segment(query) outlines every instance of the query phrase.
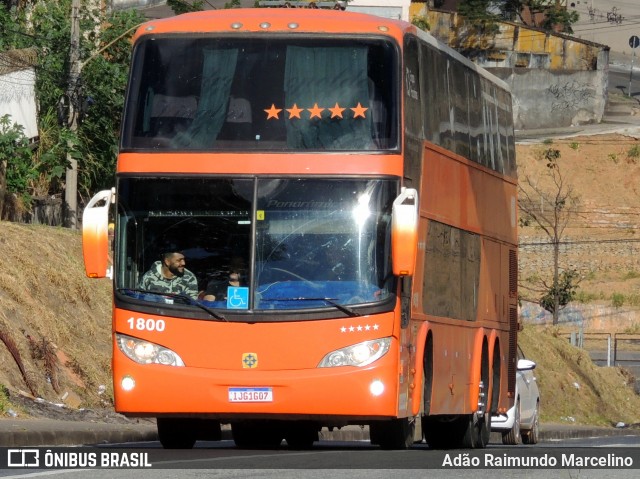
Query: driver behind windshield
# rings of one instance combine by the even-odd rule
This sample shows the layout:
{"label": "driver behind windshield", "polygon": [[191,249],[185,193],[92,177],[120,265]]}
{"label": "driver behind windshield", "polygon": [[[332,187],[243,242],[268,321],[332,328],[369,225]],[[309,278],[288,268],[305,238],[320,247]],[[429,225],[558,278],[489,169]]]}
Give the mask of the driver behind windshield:
{"label": "driver behind windshield", "polygon": [[143,290],[161,293],[183,294],[195,299],[198,295],[198,282],[196,276],[185,267],[186,263],[184,254],[175,248],[171,248],[161,253],[160,257],[143,276],[138,287]]}

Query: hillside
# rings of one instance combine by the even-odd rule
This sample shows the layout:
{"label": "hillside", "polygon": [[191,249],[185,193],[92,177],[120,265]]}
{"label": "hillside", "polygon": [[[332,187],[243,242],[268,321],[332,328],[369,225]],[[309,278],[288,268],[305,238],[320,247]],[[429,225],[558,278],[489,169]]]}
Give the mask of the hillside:
{"label": "hillside", "polygon": [[[579,299],[584,302],[596,302],[610,304],[613,294],[623,295],[627,305],[640,306],[640,145],[638,139],[640,129],[636,128],[621,134],[608,134],[551,139],[517,146],[518,167],[521,187],[526,188],[525,178],[529,177],[536,185],[543,185],[545,190],[553,191],[543,153],[551,148],[559,153],[557,164],[563,175],[566,188],[571,188],[578,202],[575,214],[571,217],[562,236],[563,244],[560,253],[561,268],[577,269],[581,276]],[[542,244],[549,239],[536,224],[520,228],[519,278],[521,295],[527,295],[526,287],[538,278],[549,278],[551,262],[551,249]]]}
{"label": "hillside", "polygon": [[[20,396],[38,396],[53,403],[64,403],[71,408],[107,408],[111,407],[112,387],[110,378],[111,286],[109,280],[89,280],[83,274],[80,234],[63,229],[0,222],[0,257],[5,259],[0,268],[0,386],[0,413],[14,409],[23,417],[29,414],[15,399]],[[640,261],[635,254],[626,254],[640,226],[640,217],[637,213],[640,202],[640,158],[635,157],[636,138],[628,135],[603,135],[548,141],[518,146],[520,174],[543,175],[546,169],[540,159],[540,149],[553,147],[561,151],[559,163],[585,207],[582,215],[573,222],[567,232],[577,243],[584,238],[601,243],[611,239],[622,242],[624,251],[613,250],[602,254],[594,263],[593,244],[562,257],[571,265],[583,267],[582,298],[594,303],[610,304],[612,291],[622,293],[629,302],[635,293],[640,297]],[[558,328],[526,322],[519,341],[527,357],[539,363],[536,372],[542,393],[542,421],[598,425],[640,423],[640,398],[629,384],[634,380],[623,369],[596,367],[585,351],[572,347]],[[537,263],[546,252],[534,251],[520,253],[522,281],[543,273]],[[542,237],[538,228],[521,228],[522,237]],[[601,319],[599,328],[617,328],[614,322]],[[633,315],[625,324],[627,328],[636,322]]]}
{"label": "hillside", "polygon": [[9,222],[0,222],[0,257],[5,258],[0,268],[0,384],[7,389],[0,391],[0,409],[8,409],[6,394],[40,397],[54,403],[64,403],[72,407],[106,407],[111,405],[112,389],[110,375],[111,284],[106,280],[88,280],[84,274],[79,233],[60,228],[14,224]]}
{"label": "hillside", "polygon": [[633,385],[634,380],[624,368],[614,367],[599,367],[594,364],[586,351],[572,346],[564,335],[560,334],[557,328],[526,324],[519,336],[519,343],[527,358],[534,360],[537,364],[535,372],[541,395],[541,422],[589,425],[610,426],[622,422],[628,425],[640,425],[640,395],[636,394]]}

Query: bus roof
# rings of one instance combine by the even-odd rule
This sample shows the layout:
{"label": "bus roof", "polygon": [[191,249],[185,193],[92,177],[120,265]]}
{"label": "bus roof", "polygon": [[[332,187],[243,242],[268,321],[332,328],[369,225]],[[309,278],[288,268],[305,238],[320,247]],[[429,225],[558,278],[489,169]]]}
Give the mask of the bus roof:
{"label": "bus roof", "polygon": [[392,35],[400,40],[404,31],[417,29],[412,25],[402,21],[361,13],[334,10],[273,8],[247,8],[241,9],[210,10],[184,14],[146,22],[138,29],[134,37],[134,41],[146,34],[181,33],[237,32],[241,33],[254,32],[284,32],[293,33],[298,32],[380,34]]}
{"label": "bus roof", "polygon": [[501,79],[477,65],[450,47],[434,38],[430,33],[423,31],[408,22],[362,13],[337,10],[297,8],[242,8],[238,9],[207,10],[149,21],[141,25],[134,36],[134,42],[146,35],[176,33],[277,33],[281,32],[292,33],[376,34],[391,36],[401,45],[404,33],[411,31],[433,46],[491,81],[502,89],[510,91],[508,84]]}

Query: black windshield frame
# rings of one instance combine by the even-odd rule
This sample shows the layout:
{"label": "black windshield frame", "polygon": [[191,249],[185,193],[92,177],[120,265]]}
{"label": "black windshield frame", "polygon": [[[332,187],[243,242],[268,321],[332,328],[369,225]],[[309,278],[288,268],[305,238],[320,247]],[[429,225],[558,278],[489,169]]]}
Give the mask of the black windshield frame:
{"label": "black windshield frame", "polygon": [[[148,308],[160,302],[163,310],[188,310],[190,301],[177,301],[161,289],[150,289],[147,295],[141,286],[143,274],[157,267],[167,249],[180,251],[186,258],[186,268],[197,277],[199,295],[191,298],[212,310],[224,310],[223,314],[290,314],[317,312],[324,318],[329,310],[339,311],[338,316],[357,316],[361,310],[389,308],[395,296],[396,279],[391,273],[391,206],[400,186],[397,179],[331,178],[184,177],[167,175],[162,177],[120,176],[118,181],[114,273],[114,284],[119,296],[133,299]],[[229,280],[231,273],[238,273],[239,283],[232,286]],[[244,295],[245,303],[240,307],[231,300]]]}
{"label": "black windshield frame", "polygon": [[381,37],[292,35],[288,36],[172,35],[144,36],[135,46],[122,129],[121,151],[152,151],[343,151],[394,152],[399,150],[400,60],[399,49],[390,39]]}

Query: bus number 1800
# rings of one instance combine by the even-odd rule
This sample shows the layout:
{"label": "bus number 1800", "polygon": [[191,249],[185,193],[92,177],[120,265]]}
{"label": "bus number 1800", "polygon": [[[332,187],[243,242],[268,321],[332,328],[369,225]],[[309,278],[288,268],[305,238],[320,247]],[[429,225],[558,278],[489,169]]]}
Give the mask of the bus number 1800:
{"label": "bus number 1800", "polygon": [[147,331],[156,331],[161,332],[165,330],[165,321],[161,319],[154,320],[156,319],[135,318],[131,317],[127,321],[131,330]]}

